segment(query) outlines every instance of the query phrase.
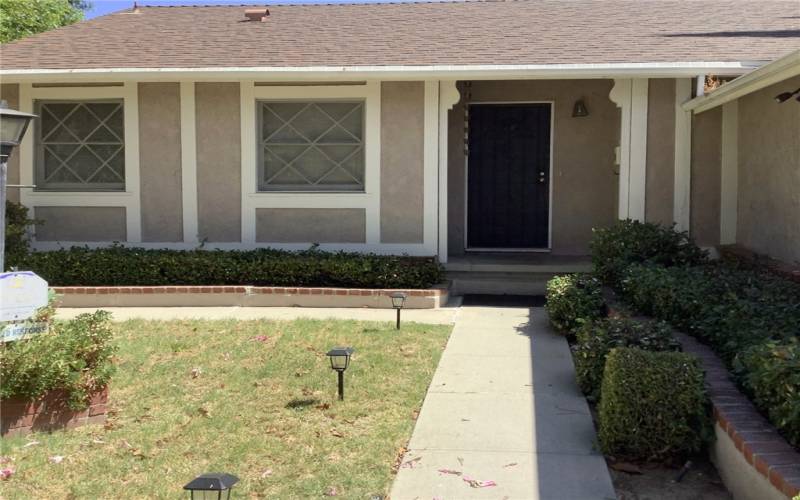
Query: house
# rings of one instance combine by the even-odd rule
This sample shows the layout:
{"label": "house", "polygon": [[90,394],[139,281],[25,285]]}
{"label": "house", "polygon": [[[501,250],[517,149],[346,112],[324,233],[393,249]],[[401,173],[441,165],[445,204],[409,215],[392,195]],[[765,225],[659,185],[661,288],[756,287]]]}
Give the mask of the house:
{"label": "house", "polygon": [[587,255],[591,229],[625,218],[677,224],[708,247],[737,240],[785,259],[800,259],[798,103],[775,103],[772,95],[799,87],[796,52],[787,57],[792,66],[767,86],[734,101],[716,100],[737,83],[729,83],[703,98],[706,75],[729,79],[747,74],[800,48],[797,0],[732,1],[545,0],[368,4],[187,7],[137,7],[3,45],[0,54],[1,93],[11,106],[41,116],[10,164],[10,182],[37,186],[10,192],[46,223],[36,229],[34,248],[120,243],[145,247],[242,249],[263,246],[300,249],[318,242],[322,248],[437,256],[444,262],[477,252],[547,252],[554,257]]}

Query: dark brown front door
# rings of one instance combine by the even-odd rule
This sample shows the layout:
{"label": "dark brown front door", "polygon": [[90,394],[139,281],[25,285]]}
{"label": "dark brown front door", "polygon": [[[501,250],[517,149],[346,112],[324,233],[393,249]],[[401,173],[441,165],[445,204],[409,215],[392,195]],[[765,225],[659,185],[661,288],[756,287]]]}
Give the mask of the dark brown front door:
{"label": "dark brown front door", "polygon": [[522,103],[518,104],[470,104],[469,117],[467,204],[467,249],[490,249],[503,250],[548,248],[549,230],[549,204],[551,121],[551,105],[547,103]]}

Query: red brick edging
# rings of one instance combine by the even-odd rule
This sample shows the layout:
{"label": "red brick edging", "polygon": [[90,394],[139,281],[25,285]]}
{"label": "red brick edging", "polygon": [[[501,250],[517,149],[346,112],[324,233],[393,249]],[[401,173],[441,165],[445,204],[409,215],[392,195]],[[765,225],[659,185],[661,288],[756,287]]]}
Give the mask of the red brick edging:
{"label": "red brick edging", "polygon": [[60,294],[185,294],[195,293],[210,294],[277,294],[284,295],[371,296],[386,296],[396,292],[403,292],[412,297],[437,297],[447,293],[445,289],[438,288],[424,289],[361,289],[357,288],[289,287],[238,286],[82,286],[52,287],[55,293]]}
{"label": "red brick edging", "polygon": [[791,498],[800,493],[800,455],[755,408],[751,402],[738,389],[730,378],[729,373],[724,364],[711,349],[690,336],[678,332],[674,334],[681,344],[683,351],[695,355],[701,362],[706,373],[705,379],[707,391],[713,407],[714,420],[732,440],[736,448],[756,471],[767,479],[779,491]]}
{"label": "red brick edging", "polygon": [[60,391],[52,391],[44,396],[34,400],[15,398],[0,400],[0,435],[4,436],[13,435],[23,435],[35,431],[47,431],[57,429],[78,427],[85,425],[105,422],[107,412],[108,386],[92,394],[87,408],[81,411],[71,410],[66,403],[67,399],[64,393]]}

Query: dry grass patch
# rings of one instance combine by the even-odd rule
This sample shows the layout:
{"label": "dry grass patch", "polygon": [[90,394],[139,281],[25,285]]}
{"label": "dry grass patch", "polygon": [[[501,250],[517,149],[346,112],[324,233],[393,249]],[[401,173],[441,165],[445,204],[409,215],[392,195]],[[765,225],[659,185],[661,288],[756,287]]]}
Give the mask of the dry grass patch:
{"label": "dry grass patch", "polygon": [[[114,326],[119,347],[118,372],[112,381],[110,396],[111,415],[105,427],[98,426],[0,440],[2,456],[9,458],[16,474],[2,484],[2,498],[109,498],[132,497],[181,498],[183,485],[199,473],[211,471],[231,472],[242,479],[235,489],[240,497],[311,498],[334,492],[345,498],[365,498],[387,492],[393,476],[391,468],[397,453],[410,436],[415,418],[450,331],[450,327],[405,323],[399,334],[391,323],[303,320],[284,322],[218,321],[125,322]],[[357,349],[346,375],[346,401],[336,401],[336,378],[324,353],[333,345],[351,345]],[[58,463],[54,463],[53,456],[65,457]]]}

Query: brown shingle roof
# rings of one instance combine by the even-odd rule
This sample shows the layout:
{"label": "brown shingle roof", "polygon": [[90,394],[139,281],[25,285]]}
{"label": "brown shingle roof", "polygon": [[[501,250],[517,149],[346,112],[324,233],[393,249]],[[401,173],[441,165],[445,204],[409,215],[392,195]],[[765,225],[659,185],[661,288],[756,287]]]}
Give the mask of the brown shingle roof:
{"label": "brown shingle roof", "polygon": [[761,61],[772,60],[800,46],[800,0],[658,0],[522,0],[512,1],[323,5],[271,5],[267,22],[243,22],[245,6],[203,7],[140,7],[138,13],[118,12],[8,44],[0,47],[0,69],[169,68],[365,66],[487,65]]}

